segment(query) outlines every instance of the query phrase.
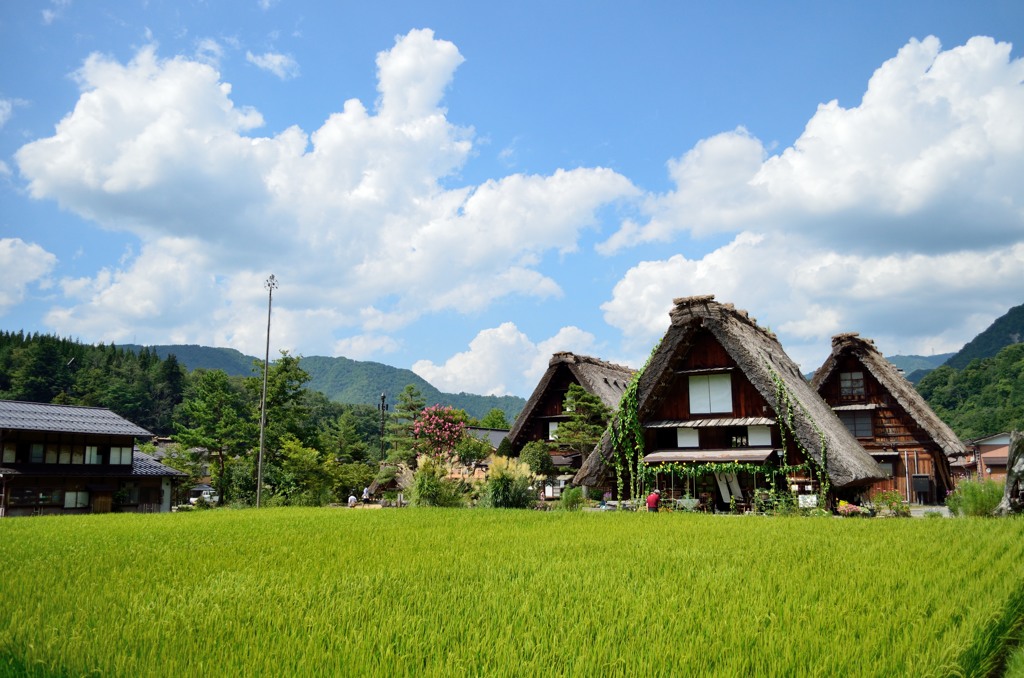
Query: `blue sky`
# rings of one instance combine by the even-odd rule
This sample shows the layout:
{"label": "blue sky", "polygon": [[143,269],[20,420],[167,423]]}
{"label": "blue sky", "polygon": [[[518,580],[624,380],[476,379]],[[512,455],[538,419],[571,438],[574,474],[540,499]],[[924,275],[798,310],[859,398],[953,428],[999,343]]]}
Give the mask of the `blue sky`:
{"label": "blue sky", "polygon": [[303,355],[339,355],[411,368],[443,390],[528,395],[553,351],[571,350],[638,367],[666,329],[672,298],[706,293],[750,311],[808,372],[825,360],[832,334],[852,331],[873,338],[886,355],[955,351],[1024,296],[1024,4],[1017,2],[704,3],[520,2],[389,3],[92,1],[4,2],[0,18],[0,327],[69,335],[86,342],[195,343],[263,353],[267,275],[278,277],[271,347]]}

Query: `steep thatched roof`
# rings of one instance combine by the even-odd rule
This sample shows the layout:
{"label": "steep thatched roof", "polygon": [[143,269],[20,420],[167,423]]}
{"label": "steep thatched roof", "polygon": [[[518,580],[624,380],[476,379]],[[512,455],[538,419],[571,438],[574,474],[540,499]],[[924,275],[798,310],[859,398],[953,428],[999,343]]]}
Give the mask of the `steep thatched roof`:
{"label": "steep thatched roof", "polygon": [[812,386],[817,392],[837,368],[843,355],[850,355],[856,358],[864,367],[934,441],[949,458],[966,454],[966,447],[948,425],[938,417],[920,394],[878,350],[872,340],[860,337],[857,333],[845,333],[832,337],[832,353],[812,377]]}
{"label": "steep thatched roof", "polygon": [[558,352],[553,355],[549,362],[549,366],[514,423],[508,435],[509,440],[515,445],[526,423],[532,416],[560,367],[566,367],[583,388],[589,393],[596,396],[613,411],[617,410],[620,399],[635,371],[630,368],[604,361],[593,357],[577,355],[570,352]]}
{"label": "steep thatched roof", "polygon": [[[833,412],[804,379],[798,367],[784,351],[773,333],[759,327],[747,313],[717,302],[710,295],[677,299],[670,315],[672,323],[639,380],[637,395],[640,422],[645,422],[666,385],[678,360],[689,352],[695,333],[702,328],[710,332],[734,361],[738,368],[777,414],[786,409],[780,402],[778,380],[789,395],[793,408],[794,437],[816,462],[821,463],[823,442],[826,469],[832,484],[837,487],[863,484],[884,477],[883,471],[842,424]],[[607,471],[612,457],[611,442],[607,433],[573,480],[576,485],[596,485]]]}

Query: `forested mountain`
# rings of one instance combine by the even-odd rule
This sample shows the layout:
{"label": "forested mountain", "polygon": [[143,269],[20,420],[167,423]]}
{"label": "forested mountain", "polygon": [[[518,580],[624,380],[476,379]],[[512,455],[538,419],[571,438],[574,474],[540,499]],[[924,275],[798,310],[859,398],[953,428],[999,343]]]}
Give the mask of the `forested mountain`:
{"label": "forested mountain", "polygon": [[254,370],[253,362],[257,359],[230,348],[214,348],[196,345],[157,345],[146,347],[134,344],[123,344],[122,348],[138,353],[145,348],[163,359],[172,354],[176,357],[177,361],[189,371],[199,368],[214,370],[220,369],[230,376],[239,376],[244,377],[253,376]]}
{"label": "forested mountain", "polygon": [[172,420],[174,407],[182,401],[186,374],[173,355],[162,358],[148,348],[134,351],[112,345],[85,345],[73,340],[46,335],[17,333],[0,331],[0,399],[106,407],[144,428],[158,434],[166,434],[173,430]]}
{"label": "forested mountain", "polygon": [[948,423],[961,438],[972,439],[1012,430],[1024,430],[1024,343],[1016,343],[1005,347],[994,356],[972,361],[962,370],[946,364],[931,372],[922,379],[917,388],[940,417]]}
{"label": "forested mountain", "polygon": [[974,360],[993,357],[997,355],[1004,347],[1024,341],[1024,304],[1012,308],[1004,315],[997,319],[985,330],[968,343],[945,363],[950,367],[963,370]]}
{"label": "forested mountain", "polygon": [[[383,391],[392,404],[399,393],[409,384],[416,386],[428,404],[442,404],[465,410],[472,417],[481,419],[493,408],[504,411],[509,421],[513,421],[525,403],[524,399],[514,396],[485,396],[463,393],[454,394],[442,392],[410,370],[398,368],[375,362],[357,361],[342,357],[305,356],[301,358],[301,367],[311,376],[307,388],[322,392],[332,401],[349,404],[377,404]],[[173,354],[190,371],[200,368],[219,369],[236,376],[253,376],[253,361],[261,360],[228,348],[215,348],[192,345],[149,345],[148,350],[163,358]],[[138,351],[144,347],[133,345],[125,345],[130,349]]]}
{"label": "forested mountain", "polygon": [[886,356],[887,360],[901,370],[909,381],[916,384],[925,374],[943,364],[947,360],[955,354],[953,353],[944,353],[930,356],[908,355],[902,355]]}

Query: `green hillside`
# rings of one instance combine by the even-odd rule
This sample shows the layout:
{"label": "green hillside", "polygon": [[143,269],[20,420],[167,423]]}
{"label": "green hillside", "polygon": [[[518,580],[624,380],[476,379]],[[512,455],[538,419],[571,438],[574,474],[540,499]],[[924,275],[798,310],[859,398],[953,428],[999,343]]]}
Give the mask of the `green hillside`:
{"label": "green hillside", "polygon": [[921,380],[917,387],[936,413],[951,426],[961,438],[972,439],[1010,430],[1024,430],[1024,344],[1017,343],[1005,347],[994,356],[973,361],[963,370],[944,365],[931,372]]}
{"label": "green hillside", "polygon": [[[303,356],[300,365],[312,377],[306,387],[323,393],[332,401],[349,404],[378,404],[382,392],[387,395],[389,403],[394,404],[398,394],[409,384],[417,386],[428,404],[441,404],[463,409],[472,417],[483,418],[491,409],[499,408],[511,422],[525,404],[525,400],[516,396],[486,396],[462,393],[443,393],[410,370],[372,362],[357,361],[342,357]],[[200,368],[222,370],[230,375],[253,376],[253,362],[260,360],[229,348],[216,348],[193,345],[156,345],[148,348],[162,358],[172,353],[189,371]],[[127,345],[122,348],[138,351],[141,346]]]}
{"label": "green hillside", "polygon": [[[166,359],[167,354],[174,354],[180,364],[184,365],[189,371],[199,368],[214,370],[219,369],[232,376],[241,376],[246,377],[254,375],[253,362],[257,359],[230,348],[215,348],[196,345],[157,345],[148,347],[151,351],[155,351],[161,359]],[[132,344],[125,344],[120,347],[138,353],[143,346]]]}
{"label": "green hillside", "polygon": [[944,364],[961,370],[967,367],[973,360],[994,357],[1006,346],[1024,341],[1024,304],[1012,308],[1004,315],[997,319],[985,330],[968,343]]}

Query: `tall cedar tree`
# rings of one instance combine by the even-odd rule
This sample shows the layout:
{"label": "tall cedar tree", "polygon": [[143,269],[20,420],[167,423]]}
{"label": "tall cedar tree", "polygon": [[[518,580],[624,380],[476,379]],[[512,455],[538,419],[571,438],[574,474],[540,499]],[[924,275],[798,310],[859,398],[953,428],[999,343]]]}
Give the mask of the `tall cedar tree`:
{"label": "tall cedar tree", "polygon": [[597,396],[590,393],[577,384],[570,384],[563,403],[563,413],[569,416],[568,421],[561,422],[557,429],[557,442],[559,447],[571,449],[582,454],[585,459],[599,441],[611,416],[611,410]]}

